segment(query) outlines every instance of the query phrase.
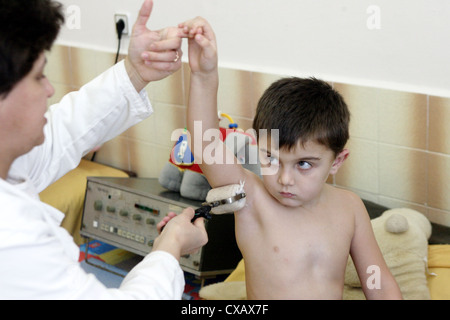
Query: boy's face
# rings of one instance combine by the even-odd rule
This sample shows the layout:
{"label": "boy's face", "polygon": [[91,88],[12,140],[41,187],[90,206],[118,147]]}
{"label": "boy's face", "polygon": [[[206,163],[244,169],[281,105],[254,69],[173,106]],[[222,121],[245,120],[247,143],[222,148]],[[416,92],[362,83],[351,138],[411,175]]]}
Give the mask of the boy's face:
{"label": "boy's face", "polygon": [[262,174],[263,181],[266,188],[273,197],[281,204],[289,207],[308,206],[316,204],[320,199],[321,193],[329,175],[336,173],[342,163],[348,157],[348,151],[344,150],[336,157],[333,151],[322,145],[313,141],[307,141],[305,144],[299,143],[289,151],[283,148],[280,150],[271,146],[267,147],[260,144],[259,151],[259,155],[261,160]]}

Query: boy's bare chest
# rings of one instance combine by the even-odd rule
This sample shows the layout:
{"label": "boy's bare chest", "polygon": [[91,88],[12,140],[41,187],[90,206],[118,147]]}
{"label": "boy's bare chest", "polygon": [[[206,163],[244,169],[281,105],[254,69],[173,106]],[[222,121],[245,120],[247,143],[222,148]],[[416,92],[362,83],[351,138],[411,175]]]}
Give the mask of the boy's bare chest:
{"label": "boy's bare chest", "polygon": [[326,257],[329,258],[336,255],[346,254],[340,251],[348,251],[351,238],[347,236],[349,232],[330,222],[309,221],[309,223],[303,223],[296,221],[281,223],[270,228],[265,228],[264,234],[268,236],[263,240],[267,250],[271,250],[274,255],[286,262],[299,260],[302,261],[313,261],[317,262]]}
{"label": "boy's bare chest", "polygon": [[[262,229],[259,237],[247,238],[240,246],[243,253],[246,265],[246,276],[248,280],[248,290],[254,294],[262,294],[262,297],[270,297],[274,294],[273,298],[290,297],[329,297],[338,298],[342,291],[343,277],[348,256],[351,240],[348,230],[339,230],[338,225],[334,227],[332,223],[318,224],[313,223],[298,225],[292,221],[287,223],[274,222],[271,228]],[[265,291],[268,287],[272,288],[269,293]],[[322,291],[327,287],[326,296]]]}
{"label": "boy's bare chest", "polygon": [[[249,252],[259,252],[254,259],[262,258],[267,262],[272,261],[278,265],[283,264],[287,266],[292,265],[308,267],[315,265],[345,262],[347,258],[353,233],[353,225],[349,216],[344,214],[332,213],[320,215],[300,215],[291,216],[282,213],[275,216],[275,214],[265,218],[262,222],[255,224],[255,233],[251,235],[248,233],[236,234],[242,250]],[[247,230],[251,226],[247,226]]]}

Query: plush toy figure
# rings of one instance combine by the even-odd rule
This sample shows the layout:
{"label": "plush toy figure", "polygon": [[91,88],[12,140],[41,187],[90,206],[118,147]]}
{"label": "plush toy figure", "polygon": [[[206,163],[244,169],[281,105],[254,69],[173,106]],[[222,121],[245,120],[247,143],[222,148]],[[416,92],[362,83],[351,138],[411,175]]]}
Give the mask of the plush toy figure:
{"label": "plush toy figure", "polygon": [[[376,238],[388,266],[395,278],[405,299],[414,299],[423,300],[430,299],[430,295],[426,280],[427,272],[428,240],[431,234],[431,223],[424,215],[414,210],[403,208],[386,210],[382,215],[371,221]],[[211,300],[219,300],[224,299],[237,300],[246,299],[245,286],[245,268],[243,259],[234,271],[224,282],[205,286],[199,293],[201,298]],[[361,300],[365,298],[357,273],[350,256],[347,263],[343,299]]]}
{"label": "plush toy figure", "polygon": [[[180,136],[173,148],[168,162],[164,167],[159,177],[159,183],[164,187],[172,191],[179,192],[182,197],[200,201],[204,201],[208,192],[211,188],[209,184],[195,160],[189,147],[188,140],[188,135],[185,131]],[[237,125],[229,115],[221,113],[220,120],[227,118],[230,122],[228,129],[220,128],[220,138],[235,155],[245,168],[259,175],[260,169],[257,153],[257,147],[256,140],[254,136],[239,129]]]}

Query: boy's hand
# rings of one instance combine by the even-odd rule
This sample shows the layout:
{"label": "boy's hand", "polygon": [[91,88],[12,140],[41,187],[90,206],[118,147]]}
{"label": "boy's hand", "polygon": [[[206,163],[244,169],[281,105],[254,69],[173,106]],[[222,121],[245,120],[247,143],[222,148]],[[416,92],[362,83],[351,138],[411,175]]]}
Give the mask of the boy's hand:
{"label": "boy's hand", "polygon": [[177,214],[173,212],[169,212],[157,225],[157,229],[158,233],[162,233],[162,231],[165,226],[169,221],[177,216]]}
{"label": "boy's hand", "polygon": [[204,18],[198,17],[179,24],[178,28],[182,29],[184,36],[188,38],[189,48],[189,62],[192,74],[208,74],[217,71],[218,60],[217,53],[217,47],[215,35],[213,30],[207,21]]}
{"label": "boy's hand", "polygon": [[129,53],[125,61],[126,68],[131,80],[137,91],[141,91],[149,82],[160,80],[170,75],[181,68],[181,46],[183,33],[176,27],[167,28],[157,31],[151,31],[146,26],[151,14],[153,7],[153,0],[146,0],[140,10],[138,18],[134,26],[130,40]]}

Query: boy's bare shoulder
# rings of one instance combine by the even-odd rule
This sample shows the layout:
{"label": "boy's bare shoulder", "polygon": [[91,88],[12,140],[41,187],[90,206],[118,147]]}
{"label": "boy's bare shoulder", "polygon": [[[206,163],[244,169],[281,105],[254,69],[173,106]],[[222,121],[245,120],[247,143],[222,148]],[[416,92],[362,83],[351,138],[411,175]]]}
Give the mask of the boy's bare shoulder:
{"label": "boy's bare shoulder", "polygon": [[330,187],[333,201],[334,202],[339,205],[346,208],[350,208],[358,212],[366,212],[365,206],[363,202],[359,196],[353,192],[348,190],[332,186],[328,186]]}

